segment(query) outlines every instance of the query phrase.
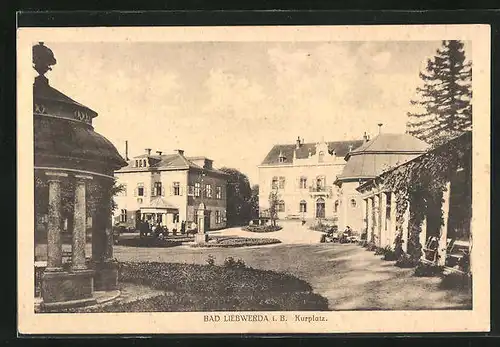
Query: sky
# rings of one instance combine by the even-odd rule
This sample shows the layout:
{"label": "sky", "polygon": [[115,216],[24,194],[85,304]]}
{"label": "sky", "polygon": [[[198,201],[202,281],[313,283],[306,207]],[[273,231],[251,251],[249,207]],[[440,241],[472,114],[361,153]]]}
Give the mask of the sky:
{"label": "sky", "polygon": [[182,148],[187,156],[205,156],[213,159],[216,167],[233,167],[245,173],[253,185],[258,183],[258,166],[274,144],[294,143],[298,135],[307,142],[350,140],[361,139],[365,131],[373,137],[378,133],[378,123],[383,123],[382,132],[404,132],[411,99],[415,97],[415,89],[420,83],[418,73],[440,45],[440,41],[418,42],[399,42],[163,42],[45,43],[54,53],[58,63],[46,74],[52,86],[98,113],[93,123],[95,130],[111,140],[124,157],[125,140],[129,142],[129,158],[144,153],[145,147],[169,153]]}

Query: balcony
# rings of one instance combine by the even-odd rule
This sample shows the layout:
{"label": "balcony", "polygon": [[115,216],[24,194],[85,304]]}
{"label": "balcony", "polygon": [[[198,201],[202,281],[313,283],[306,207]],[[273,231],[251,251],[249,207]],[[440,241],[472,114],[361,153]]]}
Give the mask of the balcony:
{"label": "balcony", "polygon": [[324,196],[328,197],[332,196],[333,190],[334,189],[330,186],[313,186],[309,187],[310,196]]}

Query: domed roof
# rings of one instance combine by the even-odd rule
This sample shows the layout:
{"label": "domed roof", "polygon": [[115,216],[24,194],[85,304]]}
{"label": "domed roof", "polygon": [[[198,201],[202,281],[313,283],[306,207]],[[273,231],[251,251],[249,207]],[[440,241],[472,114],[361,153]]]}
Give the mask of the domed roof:
{"label": "domed roof", "polygon": [[92,121],[97,116],[96,112],[72,99],[49,85],[48,79],[42,74],[51,69],[49,65],[54,65],[56,61],[51,50],[41,44],[33,47],[33,61],[35,69],[41,74],[35,78],[33,89],[34,142],[35,167],[79,170],[99,173],[111,176],[115,170],[127,165],[126,161],[121,157],[116,148],[109,140],[93,130]]}
{"label": "domed roof", "polygon": [[356,149],[348,153],[345,158],[347,162],[341,174],[337,177],[338,181],[356,179],[367,179],[375,177],[384,171],[394,166],[399,165],[425,152],[429,148],[428,144],[411,135],[404,133],[400,134],[382,133],[371,140],[367,141],[362,145]]}

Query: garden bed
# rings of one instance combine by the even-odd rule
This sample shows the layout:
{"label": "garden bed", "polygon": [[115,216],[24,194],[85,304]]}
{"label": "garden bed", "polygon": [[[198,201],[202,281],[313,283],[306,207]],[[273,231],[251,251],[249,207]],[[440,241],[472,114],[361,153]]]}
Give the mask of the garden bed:
{"label": "garden bed", "polygon": [[270,225],[250,225],[252,226],[247,226],[242,228],[242,230],[252,232],[260,233],[273,232],[278,231],[282,229],[282,227],[278,225],[274,226]]}
{"label": "garden bed", "polygon": [[288,274],[265,270],[259,270],[246,267],[243,261],[231,261],[225,260],[225,266],[172,263],[145,262],[137,263],[120,263],[119,276],[119,282],[146,285],[158,290],[164,290],[166,294],[158,296],[127,303],[118,302],[104,306],[78,309],[78,312],[167,312],[192,311],[235,311],[270,310],[281,311],[328,310],[328,300],[312,291],[311,285],[305,281]]}
{"label": "garden bed", "polygon": [[238,247],[255,246],[275,244],[281,243],[281,241],[277,239],[271,238],[245,238],[241,237],[221,236],[209,236],[209,242],[205,243],[197,243],[189,245],[192,247],[216,247],[227,248]]}

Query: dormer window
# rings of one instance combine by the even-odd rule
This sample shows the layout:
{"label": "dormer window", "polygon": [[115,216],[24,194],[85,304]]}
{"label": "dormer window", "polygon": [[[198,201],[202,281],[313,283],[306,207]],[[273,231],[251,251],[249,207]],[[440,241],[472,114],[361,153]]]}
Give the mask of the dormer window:
{"label": "dormer window", "polygon": [[322,151],[320,151],[318,155],[318,162],[322,163],[323,161],[324,163],[324,157],[325,153]]}
{"label": "dormer window", "polygon": [[282,152],[283,151],[280,151],[278,159],[279,161],[279,163],[284,163],[286,159],[286,158]]}

